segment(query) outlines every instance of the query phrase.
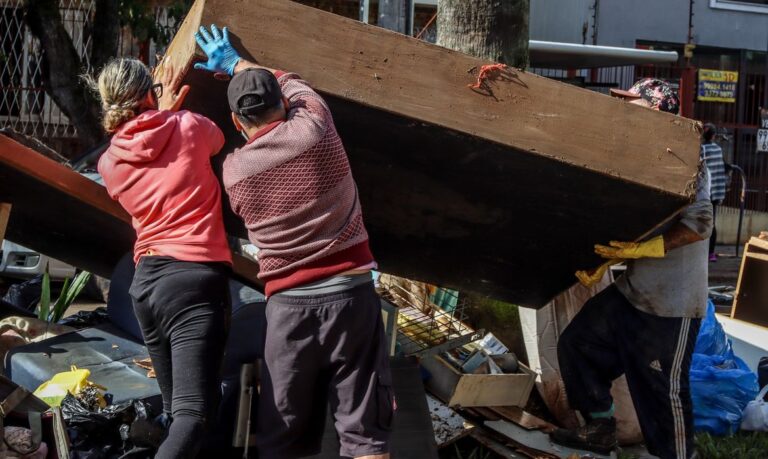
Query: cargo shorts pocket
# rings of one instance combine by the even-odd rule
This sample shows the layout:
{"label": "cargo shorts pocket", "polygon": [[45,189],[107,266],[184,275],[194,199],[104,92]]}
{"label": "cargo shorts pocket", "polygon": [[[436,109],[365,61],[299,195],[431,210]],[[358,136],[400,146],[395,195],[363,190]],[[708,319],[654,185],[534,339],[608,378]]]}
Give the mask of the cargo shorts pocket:
{"label": "cargo shorts pocket", "polygon": [[380,428],[391,432],[394,418],[395,404],[395,400],[391,377],[389,374],[379,374],[377,378],[376,397],[377,395],[378,424]]}

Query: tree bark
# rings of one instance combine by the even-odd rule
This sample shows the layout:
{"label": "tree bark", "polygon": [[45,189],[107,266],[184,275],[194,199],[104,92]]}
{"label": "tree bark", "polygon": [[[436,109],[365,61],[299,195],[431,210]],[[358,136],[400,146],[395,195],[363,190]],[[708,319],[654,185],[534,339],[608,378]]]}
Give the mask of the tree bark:
{"label": "tree bark", "polygon": [[121,30],[120,25],[119,3],[118,0],[96,0],[95,5],[96,9],[92,29],[92,36],[91,67],[97,73],[106,63],[117,55],[120,34]]}
{"label": "tree bark", "polygon": [[529,16],[529,0],[439,0],[437,22],[437,44],[452,49],[474,56],[491,60],[519,68],[526,68],[528,64]]}
{"label": "tree bark", "polygon": [[44,51],[42,67],[42,76],[47,92],[76,128],[85,149],[96,146],[105,137],[100,122],[99,105],[80,77],[84,70],[71,38],[64,27],[59,11],[58,0],[28,0],[26,10],[26,20],[34,36],[39,40]]}
{"label": "tree bark", "polygon": [[[463,53],[520,68],[528,67],[529,13],[529,0],[438,0],[437,33],[437,44]],[[467,299],[468,307],[466,311],[468,323],[476,329],[482,328],[491,332],[523,361],[527,362],[522,330],[517,306],[488,298],[469,292],[461,292]]]}

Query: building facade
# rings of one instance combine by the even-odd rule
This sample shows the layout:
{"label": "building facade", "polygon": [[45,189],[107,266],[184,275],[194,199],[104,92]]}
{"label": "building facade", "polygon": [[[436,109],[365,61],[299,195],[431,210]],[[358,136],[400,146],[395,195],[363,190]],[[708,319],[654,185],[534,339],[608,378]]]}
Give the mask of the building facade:
{"label": "building facade", "polygon": [[[768,106],[768,94],[766,90],[768,38],[768,0],[648,0],[641,2],[625,0],[531,0],[530,27],[531,39],[584,44],[677,51],[680,57],[675,64],[596,69],[564,69],[541,71],[544,75],[578,82],[594,89],[616,86],[625,87],[638,78],[647,76],[665,78],[679,88],[683,102],[683,115],[717,125],[721,134],[719,141],[724,148],[727,161],[741,167],[746,174],[745,207],[750,210],[768,212],[768,153],[757,153],[757,132],[760,126],[760,108]],[[725,205],[739,207],[741,184],[735,178]],[[724,91],[714,95],[706,90],[713,87]],[[711,82],[712,76],[730,81]]]}

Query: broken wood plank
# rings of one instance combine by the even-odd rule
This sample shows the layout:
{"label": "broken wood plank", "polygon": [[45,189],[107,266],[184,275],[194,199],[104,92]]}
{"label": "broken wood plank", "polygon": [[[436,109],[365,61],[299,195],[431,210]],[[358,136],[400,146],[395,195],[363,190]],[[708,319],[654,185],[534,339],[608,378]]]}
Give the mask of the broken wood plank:
{"label": "broken wood plank", "polygon": [[575,454],[579,458],[589,454],[591,458],[610,459],[611,455],[604,455],[558,445],[551,442],[547,433],[537,430],[527,430],[514,424],[504,420],[487,422],[483,425],[508,439],[511,444],[515,445],[517,450],[536,458],[556,458],[571,457]]}
{"label": "broken wood plank", "polygon": [[[511,459],[519,459],[523,453],[516,453],[516,451],[506,445],[506,441],[500,441],[492,436],[486,431],[482,429],[475,429],[470,434],[471,437],[481,444],[501,457]],[[532,457],[526,454],[525,457]]]}
{"label": "broken wood plank", "polygon": [[541,430],[547,433],[553,431],[558,427],[526,411],[519,407],[492,407],[490,410],[503,418],[520,426],[528,430]]}
{"label": "broken wood plank", "polygon": [[[162,64],[187,69],[181,80],[193,88],[183,107],[207,115],[225,131],[228,152],[243,143],[231,123],[225,95],[227,83],[190,66],[201,54],[192,37],[200,25],[227,25],[234,45],[244,57],[276,69],[297,72],[325,96],[349,155],[358,186],[373,250],[383,271],[460,290],[475,291],[518,304],[539,307],[575,282],[574,271],[600,264],[592,246],[599,241],[637,239],[686,205],[693,195],[699,152],[699,124],[694,121],[650,110],[518,70],[510,70],[479,91],[467,87],[476,81],[478,69],[488,62],[372,26],[285,0],[228,1],[197,0],[170,46]],[[228,230],[233,234],[246,234],[238,218],[228,215]]]}

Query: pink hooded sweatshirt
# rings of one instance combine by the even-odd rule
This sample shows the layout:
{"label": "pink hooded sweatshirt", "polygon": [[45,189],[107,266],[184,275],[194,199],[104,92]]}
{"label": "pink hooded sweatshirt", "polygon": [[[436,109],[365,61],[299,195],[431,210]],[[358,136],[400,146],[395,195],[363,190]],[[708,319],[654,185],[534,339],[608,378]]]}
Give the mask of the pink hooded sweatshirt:
{"label": "pink hooded sweatshirt", "polygon": [[174,112],[150,110],[123,124],[114,135],[108,148],[99,160],[98,168],[110,196],[119,202],[132,218],[132,223],[137,235],[134,251],[134,261],[147,254],[173,257],[183,261],[232,263],[223,223],[220,185],[211,167],[210,157],[218,153],[224,143],[224,136],[215,124],[203,116],[187,111]]}

